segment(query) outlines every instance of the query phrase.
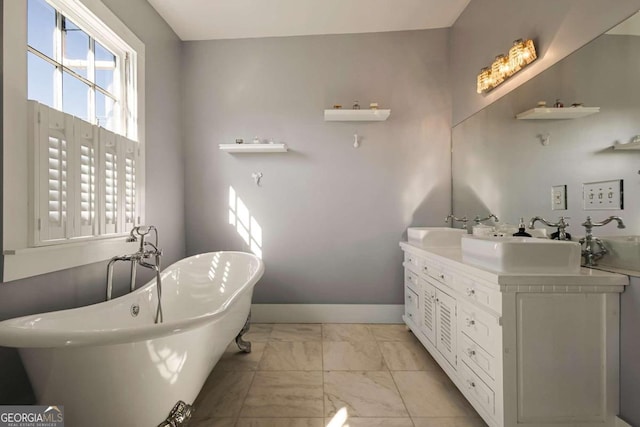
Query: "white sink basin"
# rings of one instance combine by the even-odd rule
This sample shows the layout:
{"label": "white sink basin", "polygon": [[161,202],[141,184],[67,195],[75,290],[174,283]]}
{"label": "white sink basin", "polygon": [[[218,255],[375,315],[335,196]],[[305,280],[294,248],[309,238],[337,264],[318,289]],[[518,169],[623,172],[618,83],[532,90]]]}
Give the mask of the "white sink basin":
{"label": "white sink basin", "polygon": [[426,247],[460,247],[461,237],[467,234],[467,231],[463,229],[457,229],[445,227],[409,227],[407,230],[408,239],[409,243],[419,246]]}
{"label": "white sink basin", "polygon": [[580,272],[581,248],[579,243],[573,242],[521,237],[504,237],[500,238],[465,236],[461,243],[463,261],[481,267],[498,272],[509,273],[540,274],[574,274]]}
{"label": "white sink basin", "polygon": [[598,264],[619,268],[633,270],[640,270],[640,236],[612,236],[610,237],[600,237],[605,246],[609,251],[602,259],[598,261]]}

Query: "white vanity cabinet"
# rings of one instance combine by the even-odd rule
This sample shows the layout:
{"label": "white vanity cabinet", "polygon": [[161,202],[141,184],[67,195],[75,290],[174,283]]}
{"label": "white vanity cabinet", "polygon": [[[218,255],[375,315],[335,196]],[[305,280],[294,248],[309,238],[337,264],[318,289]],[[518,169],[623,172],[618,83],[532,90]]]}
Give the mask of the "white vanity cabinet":
{"label": "white vanity cabinet", "polygon": [[463,263],[459,248],[420,248],[403,242],[405,277],[405,322],[478,412],[490,426],[507,427],[614,426],[619,404],[619,294],[628,283],[628,276],[586,269],[575,275],[521,275],[495,273]]}

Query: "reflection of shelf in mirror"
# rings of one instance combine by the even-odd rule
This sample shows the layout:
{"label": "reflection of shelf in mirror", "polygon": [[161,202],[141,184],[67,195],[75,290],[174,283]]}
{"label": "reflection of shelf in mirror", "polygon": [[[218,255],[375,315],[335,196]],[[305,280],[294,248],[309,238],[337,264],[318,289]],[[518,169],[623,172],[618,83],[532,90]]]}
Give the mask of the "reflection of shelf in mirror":
{"label": "reflection of shelf in mirror", "polygon": [[557,120],[576,119],[597,113],[600,111],[600,107],[576,107],[556,108],[538,107],[526,111],[516,115],[516,118],[522,120]]}
{"label": "reflection of shelf in mirror", "polygon": [[358,110],[348,109],[326,109],[324,112],[324,121],[386,121],[390,114],[390,109],[362,109]]}
{"label": "reflection of shelf in mirror", "polygon": [[285,143],[275,144],[238,144],[232,143],[230,144],[219,144],[219,149],[226,152],[231,153],[278,153],[287,152],[288,148]]}
{"label": "reflection of shelf in mirror", "polygon": [[613,145],[613,149],[616,150],[640,150],[640,141],[634,141],[627,143],[623,144],[617,143]]}

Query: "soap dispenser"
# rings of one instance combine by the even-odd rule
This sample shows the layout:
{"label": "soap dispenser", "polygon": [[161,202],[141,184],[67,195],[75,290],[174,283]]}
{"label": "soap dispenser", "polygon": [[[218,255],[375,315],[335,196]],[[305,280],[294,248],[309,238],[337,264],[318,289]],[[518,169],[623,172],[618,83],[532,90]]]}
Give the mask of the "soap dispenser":
{"label": "soap dispenser", "polygon": [[524,218],[522,216],[520,219],[519,228],[518,232],[514,233],[513,236],[516,237],[532,237],[531,234],[527,233],[525,230],[526,227],[524,222]]}

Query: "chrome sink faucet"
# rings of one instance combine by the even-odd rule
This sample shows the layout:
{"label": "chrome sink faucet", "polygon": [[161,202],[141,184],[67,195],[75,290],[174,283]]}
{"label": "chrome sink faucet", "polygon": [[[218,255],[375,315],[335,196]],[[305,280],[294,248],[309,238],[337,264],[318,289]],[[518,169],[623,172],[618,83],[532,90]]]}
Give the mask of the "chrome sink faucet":
{"label": "chrome sink faucet", "polygon": [[492,219],[493,219],[495,223],[499,222],[499,220],[497,216],[491,213],[490,212],[488,216],[484,218],[480,218],[479,214],[475,217],[473,221],[474,221],[476,225],[478,225],[485,221]]}
{"label": "chrome sink faucet", "polygon": [[617,221],[617,228],[621,229],[626,228],[621,218],[617,216],[611,216],[600,222],[592,222],[591,217],[588,215],[586,221],[581,225],[585,227],[586,236],[578,241],[585,248],[581,251],[584,258],[584,266],[590,267],[597,266],[597,260],[601,259],[608,251],[602,241],[598,238],[593,236],[592,231],[593,228],[603,226],[612,221]]}
{"label": "chrome sink faucet", "polygon": [[[158,232],[156,226],[137,226],[132,229],[129,236],[126,240],[128,242],[140,242],[138,251],[132,254],[113,257],[108,264],[107,271],[106,300],[108,301],[112,298],[113,276],[113,268],[115,263],[119,261],[128,261],[131,263],[130,282],[130,292],[135,291],[136,273],[136,269],[137,265],[154,270],[156,274],[156,284],[158,301],[155,318],[155,323],[162,323],[163,319],[161,300],[162,289],[161,284],[161,274],[160,276],[162,250],[158,248]],[[155,243],[147,242],[146,238],[153,230],[155,237]],[[148,260],[154,259],[153,263]]]}
{"label": "chrome sink faucet", "polygon": [[560,216],[557,223],[551,223],[545,219],[539,216],[534,216],[536,217],[531,218],[529,225],[529,229],[535,229],[535,223],[538,221],[543,223],[548,226],[557,228],[557,240],[571,240],[570,235],[566,233],[566,229],[570,224],[565,220],[569,217]]}
{"label": "chrome sink faucet", "polygon": [[454,222],[461,222],[462,224],[462,229],[467,229],[467,222],[469,221],[466,216],[461,217],[463,218],[458,218],[452,214],[449,214],[445,219],[445,223],[449,223],[450,220],[452,223],[452,228],[454,224]]}

